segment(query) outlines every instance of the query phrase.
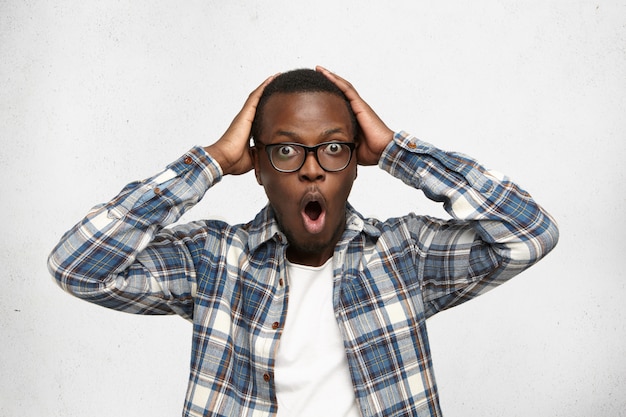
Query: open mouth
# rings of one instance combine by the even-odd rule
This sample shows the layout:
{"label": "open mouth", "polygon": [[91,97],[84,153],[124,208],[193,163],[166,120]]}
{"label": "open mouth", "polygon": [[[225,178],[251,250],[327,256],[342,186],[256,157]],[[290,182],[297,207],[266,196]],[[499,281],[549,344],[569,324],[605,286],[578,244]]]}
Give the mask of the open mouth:
{"label": "open mouth", "polygon": [[325,203],[322,195],[316,192],[313,192],[306,195],[302,201],[301,212],[304,227],[306,231],[312,234],[320,233],[324,229],[325,221],[325,211],[326,213]]}
{"label": "open mouth", "polygon": [[309,217],[312,221],[317,221],[322,213],[322,208],[321,204],[317,201],[312,201],[308,203],[307,203],[304,210],[305,215]]}

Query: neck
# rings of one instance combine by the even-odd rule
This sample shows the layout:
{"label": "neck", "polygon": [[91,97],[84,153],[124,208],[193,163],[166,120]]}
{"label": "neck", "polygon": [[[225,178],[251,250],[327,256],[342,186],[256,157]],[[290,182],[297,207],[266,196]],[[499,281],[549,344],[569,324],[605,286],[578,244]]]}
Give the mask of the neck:
{"label": "neck", "polygon": [[330,248],[328,248],[318,252],[308,252],[300,250],[292,246],[288,246],[286,255],[289,261],[295,264],[297,264],[309,266],[316,267],[324,265],[333,255],[334,251],[334,245]]}

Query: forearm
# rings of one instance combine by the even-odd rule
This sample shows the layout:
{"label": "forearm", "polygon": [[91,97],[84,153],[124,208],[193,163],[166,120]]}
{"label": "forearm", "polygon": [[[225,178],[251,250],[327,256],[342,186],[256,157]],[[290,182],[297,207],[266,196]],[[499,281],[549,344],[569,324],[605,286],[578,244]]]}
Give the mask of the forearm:
{"label": "forearm", "polygon": [[411,186],[422,190],[428,198],[443,203],[446,210],[453,218],[465,222],[496,257],[498,263],[491,279],[506,280],[536,262],[544,256],[556,245],[558,238],[557,225],[550,215],[532,199],[530,195],[503,175],[487,170],[474,160],[464,155],[445,152],[429,144],[412,137],[403,131],[394,135],[394,142],[387,147],[380,160],[381,167]]}
{"label": "forearm", "polygon": [[135,262],[139,253],[144,250],[160,229],[178,220],[185,211],[199,201],[210,186],[221,179],[221,171],[218,165],[199,148],[194,148],[159,174],[143,181],[129,184],[110,202],[97,206],[89,212],[87,216],[65,234],[49,256],[48,265],[52,274],[63,289],[77,296],[114,308],[121,308],[114,303],[117,298],[121,304],[130,302],[120,300],[120,293],[127,291],[138,293],[127,296],[140,298],[151,294],[139,295],[142,285],[146,293],[157,293],[158,289],[152,283],[150,271],[141,272],[134,267],[132,273],[133,286],[128,284],[131,274],[131,267]]}

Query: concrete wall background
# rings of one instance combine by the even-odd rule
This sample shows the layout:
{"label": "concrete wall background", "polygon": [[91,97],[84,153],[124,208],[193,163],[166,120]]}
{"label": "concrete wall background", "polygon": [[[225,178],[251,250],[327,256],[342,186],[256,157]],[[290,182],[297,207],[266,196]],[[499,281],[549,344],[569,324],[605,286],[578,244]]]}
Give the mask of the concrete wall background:
{"label": "concrete wall background", "polygon": [[[507,173],[533,194],[559,221],[562,235],[558,248],[544,261],[501,288],[428,321],[443,410],[447,417],[490,416],[626,416],[626,350],[625,273],[619,264],[624,252],[624,171],[622,161],[626,153],[626,3],[622,1],[351,1],[104,1],[0,1],[0,214],[4,220],[0,245],[0,335],[0,415],[85,416],[179,416],[186,386],[191,326],[179,317],[137,317],[96,307],[62,294],[48,275],[45,258],[63,232],[82,217],[90,207],[113,197],[126,183],[152,175],[195,144],[206,145],[221,136],[249,92],[268,75],[278,71],[321,64],[348,78],[391,128],[407,130],[443,148],[468,153],[490,167]],[[442,209],[375,168],[362,168],[350,201],[365,214],[386,217],[413,211],[446,216]],[[219,217],[232,222],[247,221],[266,201],[261,189],[250,174],[226,179],[184,218]]]}

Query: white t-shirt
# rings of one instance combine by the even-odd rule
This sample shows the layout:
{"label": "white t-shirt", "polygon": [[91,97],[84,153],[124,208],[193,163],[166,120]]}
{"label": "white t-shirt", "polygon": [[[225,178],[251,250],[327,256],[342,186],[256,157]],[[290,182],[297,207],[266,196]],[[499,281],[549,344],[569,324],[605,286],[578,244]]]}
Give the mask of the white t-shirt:
{"label": "white t-shirt", "polygon": [[356,417],[360,415],[357,407],[342,338],[336,321],[332,303],[333,277],[332,258],[319,268],[293,264],[287,261],[287,276],[289,288],[288,311],[285,324],[278,348],[275,367],[275,382],[278,404],[278,417],[321,417]]}

